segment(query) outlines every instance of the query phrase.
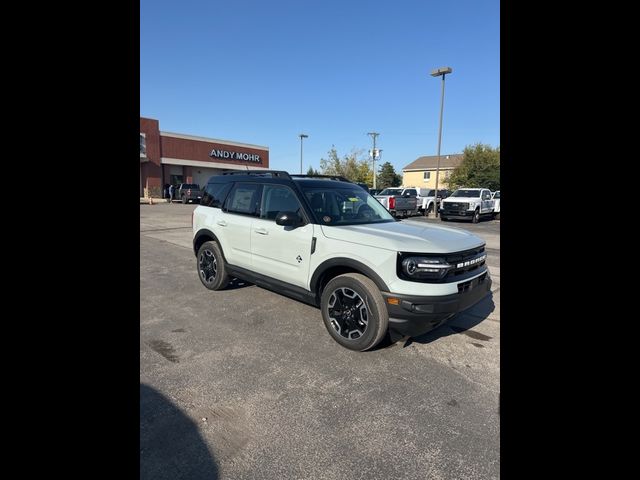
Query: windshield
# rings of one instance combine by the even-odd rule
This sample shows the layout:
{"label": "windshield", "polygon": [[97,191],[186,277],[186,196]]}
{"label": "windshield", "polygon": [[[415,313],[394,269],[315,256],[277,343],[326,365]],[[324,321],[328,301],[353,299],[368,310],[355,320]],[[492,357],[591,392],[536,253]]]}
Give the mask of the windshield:
{"label": "windshield", "polygon": [[402,191],[402,189],[396,188],[388,188],[383,190],[378,194],[381,195],[400,195]]}
{"label": "windshield", "polygon": [[183,184],[182,187],[184,189],[199,189],[199,185],[197,184]]}
{"label": "windshield", "polygon": [[379,202],[360,187],[347,185],[336,188],[334,184],[323,188],[303,188],[304,193],[318,222],[323,225],[351,225],[390,222],[395,221],[391,215]]}
{"label": "windshield", "polygon": [[465,197],[469,198],[474,197],[480,197],[480,190],[476,190],[460,189],[461,190],[457,190],[450,196],[453,197]]}

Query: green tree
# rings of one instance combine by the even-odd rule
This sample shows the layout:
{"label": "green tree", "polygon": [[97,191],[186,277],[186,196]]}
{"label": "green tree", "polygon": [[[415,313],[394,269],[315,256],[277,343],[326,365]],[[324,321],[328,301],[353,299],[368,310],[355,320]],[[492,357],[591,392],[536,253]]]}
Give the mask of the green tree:
{"label": "green tree", "polygon": [[467,146],[464,150],[462,163],[454,169],[448,180],[449,188],[454,189],[464,187],[475,188],[473,187],[487,188],[493,191],[500,190],[500,147],[494,148],[486,144],[478,143],[472,146]]}
{"label": "green tree", "polygon": [[311,165],[310,165],[307,172],[307,175],[319,175],[319,171],[314,169]]}
{"label": "green tree", "polygon": [[344,155],[341,160],[334,145],[328,152],[328,159],[320,158],[320,170],[323,175],[331,175],[342,176],[353,182],[360,182],[371,186],[373,178],[372,169],[363,150],[359,150],[353,149],[350,154]]}
{"label": "green tree", "polygon": [[381,165],[379,170],[376,184],[376,188],[382,189],[390,187],[396,187],[401,185],[402,181],[402,176],[396,173],[393,166],[390,162],[386,162]]}

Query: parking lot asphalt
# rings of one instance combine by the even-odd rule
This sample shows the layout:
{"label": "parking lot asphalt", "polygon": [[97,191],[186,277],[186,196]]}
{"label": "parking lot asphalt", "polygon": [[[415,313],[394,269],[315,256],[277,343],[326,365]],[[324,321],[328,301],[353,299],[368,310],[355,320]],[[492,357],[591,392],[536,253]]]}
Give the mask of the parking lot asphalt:
{"label": "parking lot asphalt", "polygon": [[[140,205],[140,450],[141,478],[177,478],[422,479],[490,479],[499,477],[500,277],[499,221],[489,220],[478,223],[444,222],[446,226],[471,230],[487,240],[488,263],[493,280],[492,295],[431,333],[364,352],[353,352],[338,345],[327,333],[318,309],[244,282],[233,282],[228,290],[213,292],[204,288],[197,277],[191,241],[191,213],[197,205]],[[440,219],[416,217],[402,221],[440,223]]]}

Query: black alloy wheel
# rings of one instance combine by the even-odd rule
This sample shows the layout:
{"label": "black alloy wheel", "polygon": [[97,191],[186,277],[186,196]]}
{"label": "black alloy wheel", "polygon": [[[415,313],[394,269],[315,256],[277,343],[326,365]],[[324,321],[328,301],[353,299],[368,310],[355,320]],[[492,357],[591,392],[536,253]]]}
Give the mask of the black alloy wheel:
{"label": "black alloy wheel", "polygon": [[205,287],[211,290],[219,290],[224,288],[228,285],[230,278],[227,274],[221,250],[217,243],[212,241],[208,241],[203,244],[198,251],[197,260],[197,266],[199,278]]}
{"label": "black alloy wheel", "polygon": [[358,273],[347,273],[331,279],[323,289],[321,297],[321,308],[323,320],[327,330],[334,340],[348,349],[360,351],[371,349],[380,342],[388,330],[388,311],[381,293],[377,286],[370,278]]}

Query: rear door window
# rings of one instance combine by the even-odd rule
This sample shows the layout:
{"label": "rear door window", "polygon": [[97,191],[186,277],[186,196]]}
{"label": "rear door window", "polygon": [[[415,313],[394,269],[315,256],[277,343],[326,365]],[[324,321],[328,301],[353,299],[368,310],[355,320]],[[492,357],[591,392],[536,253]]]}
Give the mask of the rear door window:
{"label": "rear door window", "polygon": [[232,184],[231,182],[227,182],[223,183],[212,183],[207,185],[202,199],[200,204],[203,205],[215,208],[221,208],[222,205],[228,193],[231,188]]}
{"label": "rear door window", "polygon": [[225,210],[232,213],[247,215],[256,215],[258,208],[260,197],[261,185],[256,183],[237,183],[231,191],[226,202],[226,206]]}

